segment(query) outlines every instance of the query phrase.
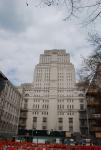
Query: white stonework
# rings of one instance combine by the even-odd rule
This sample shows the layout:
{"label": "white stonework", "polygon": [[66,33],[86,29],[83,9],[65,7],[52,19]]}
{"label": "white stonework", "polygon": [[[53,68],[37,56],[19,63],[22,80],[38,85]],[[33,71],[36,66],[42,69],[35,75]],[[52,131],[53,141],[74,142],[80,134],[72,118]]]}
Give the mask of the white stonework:
{"label": "white stonework", "polygon": [[[74,66],[70,61],[70,55],[64,50],[46,50],[43,52],[45,53],[40,55],[40,59],[39,64],[35,65],[33,84],[28,84],[22,85],[23,91],[23,97],[24,99],[22,109],[24,108],[24,101],[26,103],[27,115],[25,123],[25,128],[28,129],[47,130],[51,131],[52,130],[56,131],[60,130],[61,131],[80,132],[79,121],[80,100],[84,98],[83,95],[80,95],[80,91],[78,91],[76,87],[75,72]],[[27,100],[27,104],[26,102],[26,98]]]}
{"label": "white stonework", "polygon": [[7,78],[0,70],[0,137],[2,137],[6,138],[10,137],[10,138],[17,135],[18,129],[19,120],[20,114],[20,104],[22,100],[22,96],[21,95],[15,87]]}

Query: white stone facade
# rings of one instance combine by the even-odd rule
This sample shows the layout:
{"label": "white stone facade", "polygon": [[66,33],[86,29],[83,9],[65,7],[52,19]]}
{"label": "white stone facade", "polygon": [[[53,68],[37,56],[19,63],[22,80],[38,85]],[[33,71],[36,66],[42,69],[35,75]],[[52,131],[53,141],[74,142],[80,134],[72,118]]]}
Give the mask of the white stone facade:
{"label": "white stone facade", "polygon": [[18,127],[20,114],[20,102],[22,101],[22,97],[20,93],[18,91],[4,75],[0,72],[0,137],[7,137],[5,138],[16,136],[18,131]]}
{"label": "white stone facade", "polygon": [[26,104],[26,98],[27,100],[26,108],[27,110],[26,125],[26,129],[48,130],[51,131],[51,130],[56,131],[68,131],[73,133],[76,132],[80,132],[79,121],[80,100],[83,99],[83,96],[80,96],[80,92],[76,88],[75,71],[74,66],[70,61],[70,55],[65,52],[67,51],[63,50],[45,50],[43,55],[42,53],[40,56],[40,61],[38,62],[40,63],[35,66],[33,83],[28,85],[30,85],[30,89],[29,90],[27,85],[22,85],[23,89],[24,89],[23,93],[23,97]]}

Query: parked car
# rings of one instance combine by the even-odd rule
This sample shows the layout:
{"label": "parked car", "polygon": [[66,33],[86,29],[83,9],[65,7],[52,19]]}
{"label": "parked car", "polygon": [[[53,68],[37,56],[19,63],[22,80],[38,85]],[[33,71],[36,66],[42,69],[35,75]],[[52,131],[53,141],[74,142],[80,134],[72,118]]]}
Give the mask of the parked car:
{"label": "parked car", "polygon": [[83,139],[79,141],[79,144],[82,145],[86,145],[87,146],[92,145],[92,140],[90,139]]}
{"label": "parked car", "polygon": [[74,139],[68,139],[63,142],[66,144],[71,145],[75,145],[76,141],[75,143]]}

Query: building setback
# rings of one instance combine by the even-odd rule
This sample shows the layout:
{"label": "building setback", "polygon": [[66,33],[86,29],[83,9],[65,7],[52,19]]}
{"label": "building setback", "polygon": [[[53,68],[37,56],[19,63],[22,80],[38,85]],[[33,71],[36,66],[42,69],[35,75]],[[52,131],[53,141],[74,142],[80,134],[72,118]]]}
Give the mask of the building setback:
{"label": "building setback", "polygon": [[[54,131],[67,131],[71,133],[80,132],[79,117],[79,115],[80,105],[83,110],[84,100],[84,96],[82,92],[82,91],[76,89],[75,70],[74,66],[70,61],[70,55],[65,51],[67,50],[59,50],[56,49],[52,50],[46,50],[43,52],[45,53],[40,55],[40,59],[38,64],[35,66],[33,83],[29,84],[24,84],[19,87],[19,88],[23,95],[22,111],[23,117],[20,117],[20,121],[19,128],[43,130]],[[26,112],[26,115],[24,115],[24,112]],[[82,105],[82,107],[80,104],[81,101]]]}
{"label": "building setback", "polygon": [[20,113],[20,103],[22,99],[22,97],[20,93],[18,91],[4,75],[1,71],[0,74],[0,137],[2,137],[6,138],[16,136],[18,130],[18,126]]}
{"label": "building setback", "polygon": [[[85,98],[80,98],[80,114],[79,118],[80,124],[80,133],[82,137],[83,138],[88,137],[88,123],[87,116],[88,118],[87,107],[86,96],[86,92],[88,87],[88,83],[82,82],[80,81],[76,84],[78,91],[82,91],[83,93],[83,97]],[[81,96],[82,96],[82,94],[78,95]]]}
{"label": "building setback", "polygon": [[86,94],[87,103],[88,117],[89,128],[88,129],[89,135],[92,139],[93,137],[95,141],[96,139],[97,144],[101,144],[101,67],[99,64],[96,70],[96,72],[93,78],[91,83],[90,84]]}

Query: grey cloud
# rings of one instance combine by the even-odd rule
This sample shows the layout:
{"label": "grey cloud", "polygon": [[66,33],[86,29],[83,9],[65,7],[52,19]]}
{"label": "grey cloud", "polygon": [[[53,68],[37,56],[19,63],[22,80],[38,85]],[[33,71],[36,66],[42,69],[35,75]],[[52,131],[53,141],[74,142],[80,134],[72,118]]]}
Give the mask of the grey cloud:
{"label": "grey cloud", "polygon": [[[31,24],[30,14],[29,16],[27,13],[28,12],[25,4],[26,3],[24,3],[23,4],[21,0],[1,0],[0,3],[0,27],[4,30],[6,30],[14,32],[18,32],[25,31]],[[24,0],[23,3],[24,1],[25,2]]]}
{"label": "grey cloud", "polygon": [[80,65],[80,55],[84,55],[85,53],[85,49],[89,51],[89,48],[86,48],[86,39],[85,41],[86,36],[85,32],[82,32],[82,30],[72,22],[70,23],[62,21],[63,15],[62,17],[62,12],[58,11],[57,9],[49,8],[40,9],[39,7],[37,8],[31,6],[27,10],[25,6],[25,1],[17,0],[1,0],[0,9],[0,43],[0,70],[2,70],[8,77],[13,83],[18,84],[25,82],[32,82],[33,78],[33,73],[35,65],[38,63],[39,59],[39,55],[46,49],[63,48],[67,50],[67,52],[71,53],[72,62],[75,64],[76,68]]}

